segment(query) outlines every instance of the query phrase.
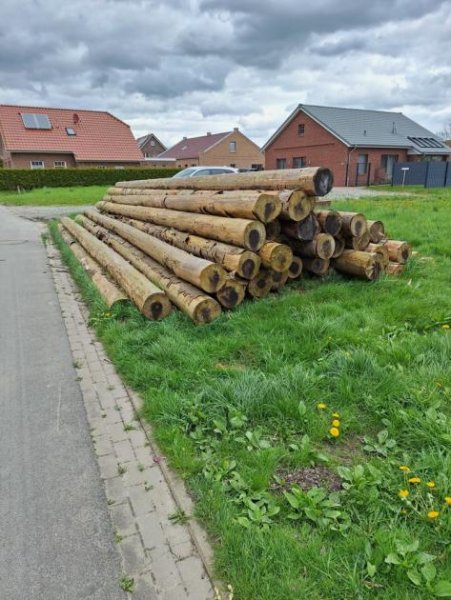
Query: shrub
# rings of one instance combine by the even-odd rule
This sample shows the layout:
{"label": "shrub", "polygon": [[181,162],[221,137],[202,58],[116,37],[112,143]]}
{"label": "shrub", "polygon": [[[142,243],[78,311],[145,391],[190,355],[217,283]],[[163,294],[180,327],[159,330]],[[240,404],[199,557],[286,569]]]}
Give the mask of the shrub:
{"label": "shrub", "polygon": [[83,169],[78,167],[71,169],[1,169],[0,174],[0,190],[15,190],[19,187],[25,189],[30,189],[42,187],[62,187],[104,185],[113,185],[117,182],[142,179],[164,178],[173,176],[180,169],[158,168],[132,168],[120,169],[108,168],[104,169],[98,168]]}

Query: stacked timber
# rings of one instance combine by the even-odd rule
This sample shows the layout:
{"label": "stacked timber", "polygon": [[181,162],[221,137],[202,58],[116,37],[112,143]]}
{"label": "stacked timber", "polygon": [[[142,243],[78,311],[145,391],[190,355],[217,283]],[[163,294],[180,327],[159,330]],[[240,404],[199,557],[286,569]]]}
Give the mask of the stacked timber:
{"label": "stacked timber", "polygon": [[405,242],[387,239],[382,221],[369,221],[360,213],[332,211],[318,201],[318,197],[327,194],[332,186],[333,177],[329,169],[307,168],[295,170],[271,171],[181,179],[161,179],[121,182],[110,188],[96,208],[87,210],[74,221],[65,217],[61,222],[63,235],[96,285],[109,306],[128,297],[149,319],[164,319],[173,304],[196,323],[208,323],[217,318],[223,309],[236,308],[246,296],[257,299],[264,297],[307,273],[324,277],[331,268],[350,276],[374,281],[382,272],[399,273],[410,254],[410,246]]}

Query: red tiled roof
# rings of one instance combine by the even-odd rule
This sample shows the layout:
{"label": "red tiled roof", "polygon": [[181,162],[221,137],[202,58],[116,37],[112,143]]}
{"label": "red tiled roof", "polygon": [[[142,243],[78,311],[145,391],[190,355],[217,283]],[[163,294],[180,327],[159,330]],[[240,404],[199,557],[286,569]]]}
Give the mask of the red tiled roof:
{"label": "red tiled roof", "polygon": [[208,149],[233,132],[228,132],[220,133],[184,139],[159,155],[158,158],[186,159],[191,158],[197,158],[200,154]]}
{"label": "red tiled roof", "polygon": [[[41,152],[72,153],[77,161],[118,161],[137,162],[142,160],[142,155],[128,125],[107,112],[86,110],[0,105],[0,129],[5,149],[11,152]],[[49,118],[52,126],[50,130],[25,128],[20,113],[46,114]],[[67,127],[73,128],[76,132],[76,136],[69,136],[66,132]]]}

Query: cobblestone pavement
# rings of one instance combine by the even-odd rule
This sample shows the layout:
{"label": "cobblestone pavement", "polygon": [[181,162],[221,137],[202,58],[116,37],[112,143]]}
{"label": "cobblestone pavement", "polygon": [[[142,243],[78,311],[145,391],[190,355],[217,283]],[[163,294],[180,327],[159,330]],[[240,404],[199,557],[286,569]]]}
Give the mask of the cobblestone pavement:
{"label": "cobblestone pavement", "polygon": [[170,516],[182,509],[187,515],[192,515],[193,505],[181,481],[167,469],[165,458],[159,455],[149,426],[144,427],[135,417],[141,399],[123,384],[105,353],[102,346],[88,327],[86,309],[79,299],[79,293],[63,265],[56,249],[48,245],[49,259],[73,355],[97,457],[121,557],[123,572],[134,580],[133,600],[209,600],[214,598],[214,591],[206,566],[211,564],[211,551],[203,531],[191,517],[186,525],[171,521]]}

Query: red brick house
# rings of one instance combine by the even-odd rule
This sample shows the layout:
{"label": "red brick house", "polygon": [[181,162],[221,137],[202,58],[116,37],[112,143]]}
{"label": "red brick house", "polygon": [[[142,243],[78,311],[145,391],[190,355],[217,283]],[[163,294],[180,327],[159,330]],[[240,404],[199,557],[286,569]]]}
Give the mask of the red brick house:
{"label": "red brick house", "polygon": [[143,158],[137,143],[128,125],[108,112],[87,110],[31,107],[22,106],[0,105],[0,158],[6,168],[42,169],[47,168],[88,167],[118,167],[139,166]]}
{"label": "red brick house", "polygon": [[263,147],[266,169],[295,168],[305,166],[321,166],[330,168],[334,174],[334,181],[336,186],[357,185],[390,181],[394,163],[398,161],[433,160],[449,160],[451,149],[434,134],[400,113],[381,111],[317,106],[300,104]]}
{"label": "red brick house", "polygon": [[240,168],[263,167],[264,157],[259,147],[251,140],[236,128],[231,131],[213,134],[209,133],[203,136],[189,138],[185,137],[179,142],[158,156],[156,160],[160,162],[167,161],[172,161],[172,166],[182,168],[201,165],[222,166],[230,166]]}
{"label": "red brick house", "polygon": [[150,133],[137,139],[137,143],[145,159],[153,158],[157,156],[166,150],[166,146],[157,138],[155,134]]}

